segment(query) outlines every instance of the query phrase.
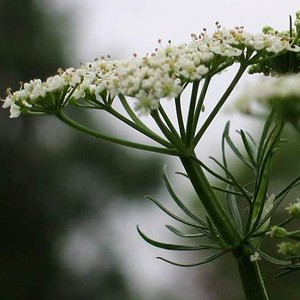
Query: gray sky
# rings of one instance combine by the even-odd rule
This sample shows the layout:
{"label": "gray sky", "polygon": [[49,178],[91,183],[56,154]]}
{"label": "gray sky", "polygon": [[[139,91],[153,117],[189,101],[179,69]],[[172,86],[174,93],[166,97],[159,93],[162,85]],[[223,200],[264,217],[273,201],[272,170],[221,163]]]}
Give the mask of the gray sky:
{"label": "gray sky", "polygon": [[74,12],[78,21],[75,25],[78,32],[76,40],[77,56],[83,61],[88,61],[100,55],[109,52],[117,52],[123,59],[136,52],[142,55],[156,47],[158,38],[165,40],[171,39],[174,43],[190,41],[190,33],[200,33],[204,26],[210,31],[214,31],[214,21],[219,21],[225,28],[243,25],[247,31],[259,32],[264,25],[272,25],[279,29],[287,28],[289,15],[293,16],[296,11],[300,9],[300,3],[296,0],[261,0],[257,1],[251,0],[212,0],[208,1],[194,0],[119,0],[54,0],[61,9]]}

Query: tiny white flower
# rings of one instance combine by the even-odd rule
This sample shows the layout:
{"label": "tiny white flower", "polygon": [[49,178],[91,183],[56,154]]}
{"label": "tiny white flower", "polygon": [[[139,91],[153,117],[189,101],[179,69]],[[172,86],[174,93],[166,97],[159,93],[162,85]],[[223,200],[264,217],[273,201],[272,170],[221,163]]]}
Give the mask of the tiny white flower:
{"label": "tiny white flower", "polygon": [[254,252],[254,254],[252,255],[250,255],[250,262],[253,262],[261,260],[261,257],[258,252]]}
{"label": "tiny white flower", "polygon": [[11,96],[7,96],[5,100],[4,101],[3,105],[1,106],[4,108],[8,108],[12,106],[15,102]]}
{"label": "tiny white flower", "polygon": [[18,105],[14,104],[13,103],[10,107],[10,118],[16,118],[20,115],[21,111],[20,113],[20,107]]}

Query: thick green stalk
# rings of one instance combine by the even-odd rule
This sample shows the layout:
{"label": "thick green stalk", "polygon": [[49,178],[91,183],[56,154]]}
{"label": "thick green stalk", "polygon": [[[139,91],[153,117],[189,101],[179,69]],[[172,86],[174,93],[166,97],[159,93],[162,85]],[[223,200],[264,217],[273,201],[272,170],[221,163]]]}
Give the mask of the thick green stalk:
{"label": "thick green stalk", "polygon": [[238,265],[239,272],[245,295],[247,300],[268,300],[268,298],[257,262],[251,262],[250,259],[251,252],[249,247],[243,245],[242,238],[221,204],[215,194],[202,169],[199,164],[188,157],[182,156],[180,159],[195,190],[207,212],[217,229],[221,237],[228,245],[228,247],[233,249],[232,251]]}
{"label": "thick green stalk", "polygon": [[244,292],[247,300],[268,300],[269,298],[267,294],[261,274],[258,263],[257,261],[250,262],[250,256],[247,250],[247,246],[240,246],[233,251],[234,256],[238,265],[239,273],[241,280]]}
{"label": "thick green stalk", "polygon": [[242,239],[231,220],[228,216],[226,212],[216,196],[201,167],[201,166],[191,159],[185,156],[181,156],[180,159],[194,188],[209,216],[218,230],[220,232],[221,236],[228,245],[232,246],[236,245],[240,243]]}

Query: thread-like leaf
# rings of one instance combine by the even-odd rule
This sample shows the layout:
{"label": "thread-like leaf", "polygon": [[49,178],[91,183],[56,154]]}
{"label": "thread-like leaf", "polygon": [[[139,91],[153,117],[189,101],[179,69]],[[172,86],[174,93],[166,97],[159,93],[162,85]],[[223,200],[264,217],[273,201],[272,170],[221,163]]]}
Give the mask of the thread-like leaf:
{"label": "thread-like leaf", "polygon": [[291,263],[285,260],[281,260],[273,257],[267,254],[259,249],[255,249],[255,251],[257,251],[262,258],[274,264],[282,266],[287,266]]}
{"label": "thread-like leaf", "polygon": [[225,166],[227,169],[227,165],[226,152],[225,147],[226,137],[228,136],[229,132],[230,125],[230,121],[228,121],[225,126],[224,129],[222,136],[222,156],[224,168]]}
{"label": "thread-like leaf", "polygon": [[[270,155],[270,152],[274,152],[277,148],[275,147],[278,146],[279,138],[280,135],[284,124],[278,123],[274,125],[273,126],[273,128],[269,127],[267,132],[263,132],[263,134],[261,137],[258,152],[257,158],[257,162],[258,166],[260,166],[265,158],[265,157]],[[270,126],[273,124],[268,124]],[[264,140],[263,138],[264,135]]]}
{"label": "thread-like leaf", "polygon": [[176,266],[185,267],[192,267],[202,265],[212,261],[220,257],[229,251],[225,250],[221,250],[215,254],[210,256],[206,259],[200,262],[189,264],[182,264],[171,261],[161,257],[158,257],[156,258],[164,261],[168,263]]}
{"label": "thread-like leaf", "polygon": [[275,200],[282,198],[280,197],[285,197],[288,192],[290,191],[300,183],[300,176],[297,176],[290,184],[281,191],[279,192],[275,198]]}
{"label": "thread-like leaf", "polygon": [[170,225],[165,225],[167,229],[168,229],[173,233],[178,236],[185,238],[198,238],[205,237],[206,235],[202,233],[183,233],[177,229]]}
{"label": "thread-like leaf", "polygon": [[248,140],[248,138],[244,131],[242,130],[239,131],[239,132],[241,136],[244,146],[252,165],[254,169],[256,168],[256,164],[255,155],[254,151],[251,145]]}
{"label": "thread-like leaf", "polygon": [[160,248],[167,250],[186,251],[194,251],[212,249],[220,249],[216,245],[202,244],[194,246],[184,245],[180,245],[165,243],[154,240],[145,235],[139,228],[137,225],[137,230],[140,235],[145,241],[154,246]]}
{"label": "thread-like leaf", "polygon": [[248,202],[249,203],[251,203],[251,199],[247,190],[244,189],[238,182],[235,178],[233,174],[219,162],[219,161],[212,157],[210,157],[218,166],[222,168],[228,178],[230,178],[233,186],[238,190],[241,192]]}
{"label": "thread-like leaf", "polygon": [[247,166],[251,169],[253,170],[255,169],[252,164],[250,160],[250,163],[249,161],[239,150],[235,145],[230,137],[229,133],[230,127],[230,122],[227,122],[224,132],[224,134],[223,132],[226,141],[229,146],[238,158]]}
{"label": "thread-like leaf", "polygon": [[261,135],[261,136],[258,148],[257,157],[257,163],[259,164],[263,156],[263,149],[265,145],[269,131],[274,119],[275,112],[273,111],[272,111],[265,122],[262,134]]}
{"label": "thread-like leaf", "polygon": [[[243,232],[242,220],[241,219],[240,213],[238,208],[236,196],[233,194],[228,194],[230,193],[226,194],[226,199],[229,209],[231,215],[233,219],[236,226],[237,230],[240,234]],[[229,186],[226,188],[230,190],[232,188]]]}
{"label": "thread-like leaf", "polygon": [[208,226],[209,226],[210,235],[212,240],[214,240],[222,249],[226,249],[227,247],[226,243],[224,242],[222,238],[217,231],[217,230],[213,224],[213,223],[209,217],[207,215],[206,217]]}
{"label": "thread-like leaf", "polygon": [[204,227],[208,228],[206,222],[189,210],[183,202],[178,198],[173,189],[166,173],[166,167],[164,167],[163,172],[163,178],[166,185],[168,191],[171,196],[175,202],[184,213],[192,219],[197,222]]}
{"label": "thread-like leaf", "polygon": [[249,222],[251,223],[252,231],[255,231],[256,227],[258,224],[264,207],[269,181],[269,177],[271,165],[271,159],[267,158],[266,159],[263,163],[263,166],[261,171],[257,179],[258,185],[256,189],[254,198],[252,206],[252,209]]}
{"label": "thread-like leaf", "polygon": [[196,162],[205,170],[213,176],[221,181],[225,182],[224,183],[233,185],[233,183],[231,181],[224,177],[218,174],[211,169],[207,166],[201,161],[195,157],[193,156],[189,157]]}
{"label": "thread-like leaf", "polygon": [[[264,207],[269,182],[269,178],[271,167],[271,162],[274,152],[277,148],[280,134],[282,130],[282,124],[276,123],[271,130],[271,122],[267,127],[265,126],[263,134],[266,140],[261,142],[259,152],[260,150],[260,157],[258,157],[258,171],[255,188],[254,195],[253,206],[252,204],[247,226],[247,230],[251,227],[250,231],[254,232],[259,224],[259,222],[262,226],[262,222],[260,220]],[[267,128],[269,132],[265,132],[265,128]],[[270,121],[268,119],[267,123]]]}
{"label": "thread-like leaf", "polygon": [[177,216],[170,211],[166,208],[159,202],[153,198],[149,196],[146,196],[144,197],[150,200],[154,203],[169,216],[177,221],[189,226],[196,227],[201,229],[205,228],[204,229],[206,228],[200,225],[201,224],[193,223],[191,222],[183,219]]}
{"label": "thread-like leaf", "polygon": [[244,196],[244,194],[243,194],[240,192],[239,192],[232,190],[228,190],[225,188],[212,185],[212,187],[211,185],[212,189],[224,192],[224,193],[233,195],[238,196]]}

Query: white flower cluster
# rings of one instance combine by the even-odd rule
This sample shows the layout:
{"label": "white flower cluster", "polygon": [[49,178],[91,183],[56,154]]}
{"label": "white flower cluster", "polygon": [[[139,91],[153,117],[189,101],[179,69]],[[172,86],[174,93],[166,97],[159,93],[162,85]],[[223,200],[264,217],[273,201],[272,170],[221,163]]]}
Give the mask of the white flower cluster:
{"label": "white flower cluster", "polygon": [[181,94],[184,83],[199,80],[215,70],[222,64],[228,60],[237,60],[249,50],[264,53],[278,53],[284,51],[300,51],[299,46],[291,46],[290,40],[277,34],[253,34],[245,32],[241,26],[230,30],[224,29],[217,23],[217,31],[210,36],[205,29],[199,36],[193,34],[191,43],[174,46],[170,43],[165,47],[161,47],[152,54],[142,58],[135,56],[128,60],[108,60],[102,59],[83,65],[77,69],[71,68],[64,71],[60,69],[58,75],[49,78],[44,82],[33,80],[22,85],[20,90],[13,93],[9,91],[3,105],[4,109],[10,107],[11,113],[10,117],[16,117],[22,112],[38,112],[43,113],[54,112],[58,102],[66,104],[64,99],[76,101],[87,96],[94,97],[95,101],[104,102],[101,97],[103,90],[112,98],[120,94],[137,99],[136,109],[143,112],[149,112],[159,106],[160,98],[173,98]]}
{"label": "white flower cluster", "polygon": [[300,198],[299,200],[298,198],[296,203],[290,203],[288,207],[286,209],[290,215],[294,216],[295,217],[300,219]]}
{"label": "white flower cluster", "polygon": [[254,254],[250,255],[250,262],[255,262],[261,260],[261,257],[258,252],[254,252]]}
{"label": "white flower cluster", "polygon": [[253,84],[248,86],[240,97],[240,98],[236,105],[239,110],[244,113],[253,114],[257,113],[260,107],[265,108],[269,111],[269,109],[276,106],[287,118],[288,114],[292,115],[297,118],[300,118],[300,75],[291,74],[280,77],[265,77],[259,81]]}

